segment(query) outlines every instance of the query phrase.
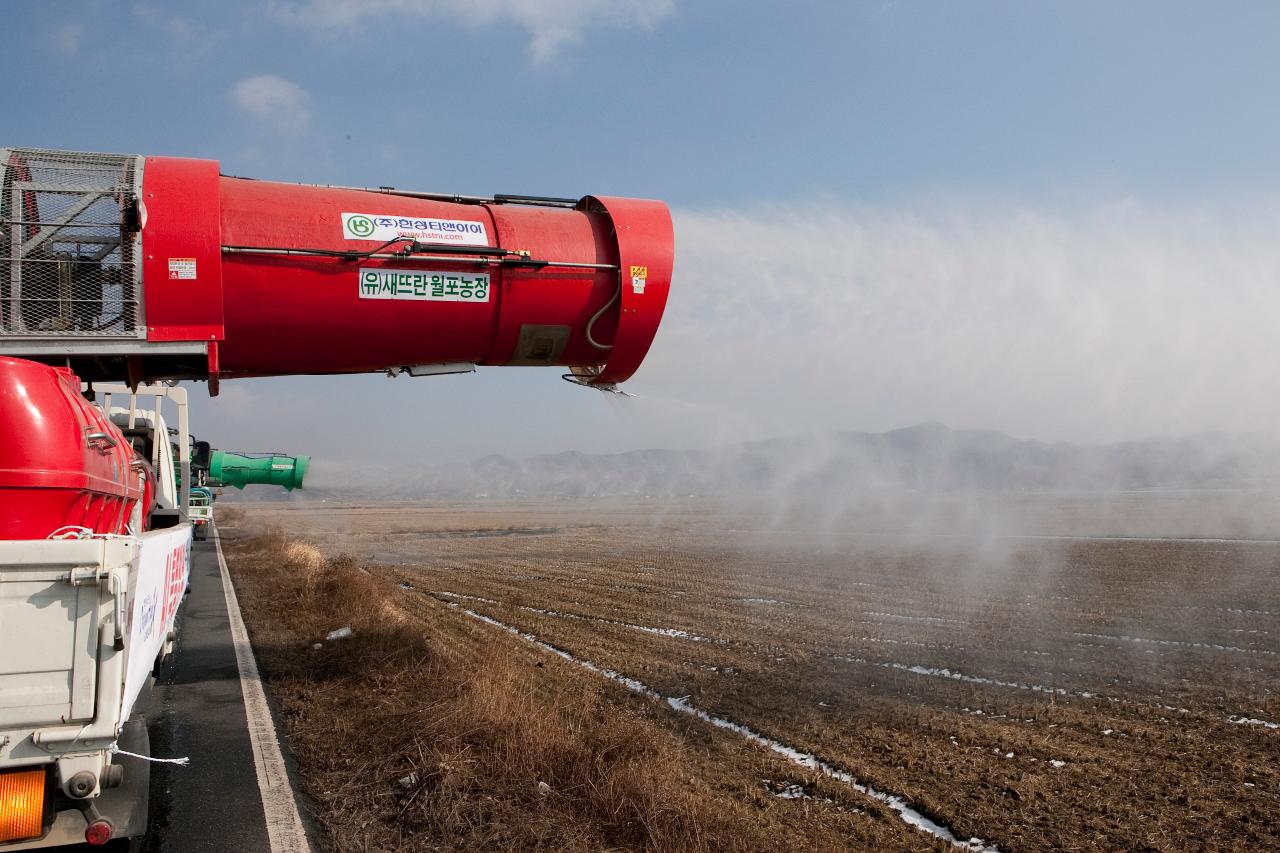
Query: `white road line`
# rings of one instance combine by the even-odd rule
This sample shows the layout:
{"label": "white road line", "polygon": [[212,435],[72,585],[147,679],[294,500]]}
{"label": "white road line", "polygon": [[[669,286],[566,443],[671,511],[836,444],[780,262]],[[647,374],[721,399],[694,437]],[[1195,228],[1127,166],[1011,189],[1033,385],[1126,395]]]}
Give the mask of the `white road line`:
{"label": "white road line", "polygon": [[265,817],[271,853],[310,853],[310,848],[288,777],[277,734],[266,699],[258,669],[223,553],[218,532],[215,527],[214,537],[234,648],[238,666],[258,784]]}

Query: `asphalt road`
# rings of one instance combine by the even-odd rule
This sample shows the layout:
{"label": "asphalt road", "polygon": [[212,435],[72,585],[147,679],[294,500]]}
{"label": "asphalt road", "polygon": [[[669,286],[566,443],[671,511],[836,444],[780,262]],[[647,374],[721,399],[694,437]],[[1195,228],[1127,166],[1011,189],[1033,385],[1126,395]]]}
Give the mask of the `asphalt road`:
{"label": "asphalt road", "polygon": [[[246,711],[214,541],[193,543],[191,591],[179,615],[179,631],[175,651],[145,702],[152,757],[162,758],[189,757],[190,765],[152,764],[149,834],[133,846],[135,850],[174,853],[205,851],[270,852],[266,822],[246,716]],[[289,779],[297,791],[292,765]]]}

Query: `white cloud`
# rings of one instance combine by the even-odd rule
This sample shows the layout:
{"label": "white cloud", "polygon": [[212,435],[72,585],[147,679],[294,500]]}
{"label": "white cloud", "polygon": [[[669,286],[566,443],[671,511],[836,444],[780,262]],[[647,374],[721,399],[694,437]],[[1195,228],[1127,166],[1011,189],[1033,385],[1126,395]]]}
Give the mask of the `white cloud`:
{"label": "white cloud", "polygon": [[281,134],[296,135],[303,133],[309,126],[311,116],[309,108],[310,94],[295,83],[273,75],[257,75],[241,79],[232,89],[231,96],[236,105],[253,117],[264,122]]}
{"label": "white cloud", "polygon": [[651,28],[674,11],[674,0],[364,0],[360,2],[345,0],[268,0],[276,15],[287,22],[333,32],[356,25],[367,19],[395,20],[429,16],[452,18],[468,26],[517,25],[530,32],[530,57],[539,64],[554,60],[562,48],[581,41],[584,30],[601,27],[628,28]]}
{"label": "white cloud", "polygon": [[63,26],[56,30],[53,35],[53,46],[58,52],[68,56],[73,56],[78,54],[84,34],[83,25],[71,23]]}

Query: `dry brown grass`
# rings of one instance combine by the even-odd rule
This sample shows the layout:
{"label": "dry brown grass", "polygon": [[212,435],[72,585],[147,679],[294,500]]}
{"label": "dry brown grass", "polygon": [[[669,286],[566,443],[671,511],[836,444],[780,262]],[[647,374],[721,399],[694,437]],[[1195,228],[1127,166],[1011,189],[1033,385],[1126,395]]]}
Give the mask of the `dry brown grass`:
{"label": "dry brown grass", "polygon": [[[797,778],[781,761],[694,724],[692,728],[657,705],[547,656],[422,596],[406,612],[396,585],[367,572],[350,556],[325,560],[313,548],[272,529],[255,538],[229,542],[227,554],[258,652],[328,842],[336,850],[581,850],[636,849],[667,851],[822,849],[903,847],[903,829],[873,808],[869,816],[842,805],[814,805],[835,815],[823,825],[808,820],[807,810],[777,801],[760,790],[760,777]],[[350,624],[355,636],[312,648],[328,631]],[[928,848],[927,841],[915,835],[910,846]]]}

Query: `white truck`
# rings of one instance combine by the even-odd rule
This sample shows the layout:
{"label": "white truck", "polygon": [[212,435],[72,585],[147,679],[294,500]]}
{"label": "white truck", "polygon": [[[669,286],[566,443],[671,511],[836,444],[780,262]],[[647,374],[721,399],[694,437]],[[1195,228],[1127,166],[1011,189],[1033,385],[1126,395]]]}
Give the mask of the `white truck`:
{"label": "white truck", "polygon": [[[135,517],[127,535],[87,535],[87,531],[66,531],[61,539],[0,541],[0,851],[33,849],[75,843],[99,844],[146,833],[148,811],[149,751],[146,723],[139,711],[140,701],[174,642],[175,619],[188,585],[193,529],[188,517],[190,448],[185,389],[168,387],[144,388],[134,395],[127,387],[98,388],[106,393],[102,408],[134,447],[144,448],[155,475],[156,502],[151,529],[141,533],[141,518]],[[163,402],[177,409],[178,459],[174,458]],[[113,408],[112,401],[125,399],[128,404]]]}
{"label": "white truck", "polygon": [[213,494],[210,488],[199,486],[192,488],[189,510],[189,516],[193,526],[193,538],[197,541],[203,541],[207,539],[213,525]]}

